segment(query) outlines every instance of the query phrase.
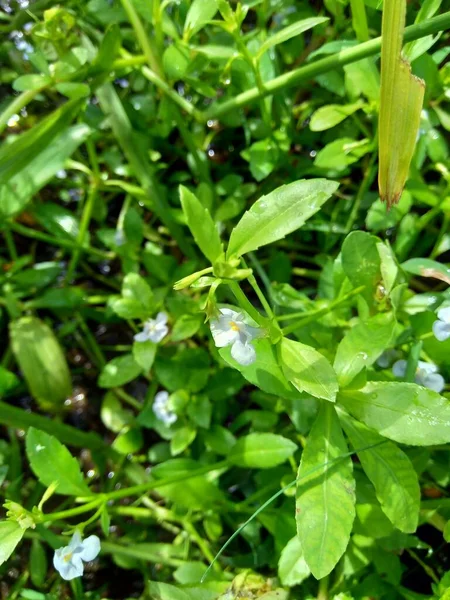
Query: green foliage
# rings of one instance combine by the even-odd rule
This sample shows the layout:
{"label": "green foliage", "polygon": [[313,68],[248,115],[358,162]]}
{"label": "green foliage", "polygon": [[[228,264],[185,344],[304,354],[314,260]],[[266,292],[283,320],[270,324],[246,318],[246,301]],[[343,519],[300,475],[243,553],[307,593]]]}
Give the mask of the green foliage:
{"label": "green foliage", "polygon": [[[149,597],[161,600],[279,600],[316,598],[333,600],[445,598],[449,582],[444,542],[449,540],[449,446],[450,308],[448,252],[450,92],[448,34],[450,15],[440,0],[395,5],[407,10],[403,54],[427,84],[418,135],[394,106],[409,102],[407,94],[382,103],[392,129],[401,124],[411,142],[407,149],[392,135],[381,162],[414,149],[403,198],[388,213],[377,192],[380,99],[380,38],[383,7],[374,0],[275,2],[92,0],[82,5],[63,1],[59,4],[7,2],[0,23],[2,57],[0,127],[0,334],[4,342],[0,358],[0,505],[0,575],[2,595],[13,598]],[[84,538],[99,536],[101,552],[71,584],[52,557],[76,531]]]}

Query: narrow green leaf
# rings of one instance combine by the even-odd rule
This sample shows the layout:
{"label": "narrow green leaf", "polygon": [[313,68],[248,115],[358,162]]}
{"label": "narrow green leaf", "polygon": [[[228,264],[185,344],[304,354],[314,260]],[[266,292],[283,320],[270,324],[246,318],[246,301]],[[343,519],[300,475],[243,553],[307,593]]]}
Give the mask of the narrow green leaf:
{"label": "narrow green leaf", "polygon": [[47,574],[48,564],[46,553],[42,544],[38,539],[33,539],[30,554],[30,575],[32,583],[37,587],[43,586],[45,582]]}
{"label": "narrow green leaf", "polygon": [[313,113],[310,123],[310,129],[313,131],[323,131],[333,127],[361,108],[364,105],[360,102],[348,105],[327,105],[320,108]]}
{"label": "narrow green leaf", "polygon": [[198,198],[184,186],[180,186],[180,198],[182,206],[187,222],[195,241],[202,252],[208,259],[213,264],[223,252],[221,241],[217,230],[207,208],[203,206]]}
{"label": "narrow green leaf", "polygon": [[346,390],[338,394],[338,402],[342,404],[351,415],[385,437],[401,443],[420,446],[450,443],[450,401],[436,392],[412,383],[374,382],[368,384],[361,390]]}
{"label": "narrow green leaf", "polygon": [[20,92],[30,90],[39,89],[49,85],[52,81],[50,77],[37,74],[29,74],[18,77],[13,83],[13,89]]}
{"label": "narrow green leaf", "polygon": [[270,48],[286,41],[301,34],[302,33],[312,28],[329,20],[329,17],[313,17],[309,18],[303,19],[294,23],[279,31],[265,40],[259,49],[257,56],[259,57]]}
{"label": "narrow green leaf", "polygon": [[[314,577],[321,579],[330,573],[344,553],[349,541],[355,515],[355,484],[352,473],[352,462],[349,456],[330,466],[324,466],[319,470],[319,466],[349,452],[334,407],[328,403],[322,403],[319,413],[308,437],[307,443],[303,452],[298,474],[296,509],[296,516],[298,533],[305,559]],[[317,470],[309,475],[313,469]]]}
{"label": "narrow green leaf", "polygon": [[287,543],[281,553],[278,565],[278,572],[281,582],[285,586],[292,587],[301,583],[310,575],[310,570],[303,556],[303,552],[299,538],[296,536]]}
{"label": "narrow green leaf", "polygon": [[299,342],[291,340],[287,338],[283,338],[278,347],[279,357],[283,372],[286,377],[292,384],[297,389],[301,392],[306,392],[312,396],[334,402],[338,389],[338,384],[335,372],[325,357],[313,348]]}
{"label": "narrow green leaf", "polygon": [[280,187],[259,199],[243,216],[231,233],[227,254],[228,258],[241,255],[278,240],[302,226],[310,217],[318,211],[337,189],[339,184],[336,182],[324,179],[312,179],[310,180],[301,180]]}
{"label": "narrow green leaf", "polygon": [[0,182],[3,186],[7,182],[20,171],[28,166],[31,161],[36,157],[67,127],[79,110],[81,105],[80,100],[71,100],[43,119],[36,125],[27,131],[21,134],[10,144],[4,144],[0,150]]}
{"label": "narrow green leaf", "polygon": [[193,35],[204,27],[215,15],[218,9],[217,5],[215,1],[211,2],[211,0],[194,0],[190,5],[186,18],[184,26],[184,33],[186,38],[188,39]]}
{"label": "narrow green leaf", "polygon": [[410,273],[424,277],[434,278],[445,282],[450,285],[450,270],[446,265],[427,258],[412,258],[402,263],[401,266],[404,270]]}
{"label": "narrow green leaf", "polygon": [[334,368],[337,374],[340,386],[344,387],[350,384],[352,380],[356,377],[361,370],[372,365],[385,349],[389,347],[393,339],[396,322],[392,313],[383,313],[370,318],[366,321],[360,321],[351,329],[346,334],[338,346],[334,364]]}
{"label": "narrow green leaf", "polygon": [[0,523],[0,565],[2,565],[11,555],[18,544],[21,540],[25,532],[25,529],[21,528],[17,522],[13,521],[4,521]]}
{"label": "narrow green leaf", "polygon": [[63,445],[54,437],[42,431],[32,427],[27,431],[26,442],[26,450],[28,459],[32,470],[41,483],[47,487],[56,481],[57,484],[56,493],[67,495],[83,496],[90,495],[91,493],[85,482],[77,460],[71,455],[67,448]]}
{"label": "narrow green leaf", "polygon": [[0,217],[7,218],[21,212],[36,193],[63,167],[64,163],[73,153],[90,135],[91,130],[86,124],[80,124],[60,130],[50,145],[39,148],[36,152],[10,180],[0,187]]}
{"label": "narrow green leaf", "polygon": [[252,433],[246,436],[241,437],[231,449],[228,458],[230,463],[240,467],[255,468],[272,468],[285,462],[296,451],[297,447],[295,443],[283,436],[271,433]]}
{"label": "narrow green leaf", "polygon": [[[412,533],[417,529],[420,505],[420,490],[417,473],[406,454],[392,442],[385,443],[357,454],[366,474],[374,486],[378,500],[383,511],[396,528],[406,533]],[[342,414],[341,421],[345,431],[354,449],[382,442],[384,438],[361,423]]]}

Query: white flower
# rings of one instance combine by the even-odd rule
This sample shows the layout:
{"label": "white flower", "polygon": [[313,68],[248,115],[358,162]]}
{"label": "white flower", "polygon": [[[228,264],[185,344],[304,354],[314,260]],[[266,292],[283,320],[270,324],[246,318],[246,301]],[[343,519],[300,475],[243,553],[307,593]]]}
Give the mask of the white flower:
{"label": "white flower", "polygon": [[210,325],[211,331],[216,347],[222,347],[231,346],[231,355],[234,360],[243,366],[247,366],[253,363],[256,359],[256,353],[254,348],[250,343],[259,335],[260,330],[246,324],[243,319],[245,315],[227,308],[221,308],[219,318],[211,320]]}
{"label": "white flower", "polygon": [[[418,361],[418,366],[415,375],[415,383],[440,393],[444,389],[445,385],[444,378],[438,373],[438,369],[436,365],[422,361]],[[393,365],[392,370],[393,374],[397,377],[405,377],[407,365],[407,360],[399,360]]]}
{"label": "white flower", "polygon": [[437,313],[438,320],[435,321],[432,326],[433,332],[438,341],[444,341],[450,338],[450,306],[445,308],[441,308]]}
{"label": "white flower", "polygon": [[168,315],[164,312],[159,312],[155,319],[148,319],[144,324],[143,331],[139,333],[134,336],[134,340],[138,342],[151,341],[155,343],[159,342],[167,335],[169,330],[167,325]]}
{"label": "white flower", "polygon": [[94,560],[100,552],[100,539],[95,535],[91,535],[83,541],[80,534],[77,530],[67,546],[63,547],[56,550],[54,555],[53,562],[55,568],[64,580],[70,580],[83,575],[84,568],[83,561],[88,562]]}
{"label": "white flower", "polygon": [[382,368],[387,368],[391,366],[391,364],[402,354],[397,350],[392,348],[384,351],[379,357],[376,362],[377,365]]}
{"label": "white flower", "polygon": [[169,426],[177,421],[177,415],[172,411],[170,409],[168,405],[169,395],[167,391],[161,391],[156,394],[153,405],[152,409],[156,417],[166,425]]}

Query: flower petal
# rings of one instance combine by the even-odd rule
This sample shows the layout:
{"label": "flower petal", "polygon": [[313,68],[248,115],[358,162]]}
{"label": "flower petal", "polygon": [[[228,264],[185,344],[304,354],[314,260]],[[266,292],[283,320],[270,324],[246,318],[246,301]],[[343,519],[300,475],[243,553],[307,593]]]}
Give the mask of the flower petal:
{"label": "flower petal", "polygon": [[159,343],[168,333],[169,329],[166,325],[160,324],[162,325],[156,325],[156,327],[150,330],[148,334],[148,339],[155,343]]}
{"label": "flower petal", "polygon": [[143,331],[139,333],[134,336],[134,340],[138,342],[144,342],[149,340],[150,338],[149,332],[144,329]]}
{"label": "flower petal", "polygon": [[[78,577],[82,576],[84,569],[83,563],[81,559],[80,554],[72,555],[68,547],[64,547],[55,551],[53,562],[55,568],[63,579],[68,581]],[[66,559],[70,556],[69,560]]]}
{"label": "flower petal", "polygon": [[[450,336],[450,323],[443,320],[437,320],[433,323],[432,328],[433,332],[438,341],[443,341],[447,340]],[[447,310],[446,308],[442,310]]]}
{"label": "flower petal", "polygon": [[82,543],[82,551],[79,555],[83,561],[87,561],[86,562],[94,560],[100,552],[100,539],[95,535],[91,535],[85,539]]}
{"label": "flower petal", "polygon": [[166,324],[168,320],[168,316],[167,313],[163,312],[159,312],[156,317],[155,319],[155,323],[158,325],[164,325]]}
{"label": "flower petal", "polygon": [[222,327],[219,321],[211,321],[210,326],[215,345],[220,348],[225,347],[234,343],[239,337],[239,331],[235,331],[228,327],[226,329]]}
{"label": "flower petal", "polygon": [[73,552],[78,550],[82,543],[82,539],[81,534],[79,530],[76,530],[73,535],[67,547],[69,550]]}
{"label": "flower petal", "polygon": [[426,375],[422,381],[422,385],[434,391],[439,393],[443,390],[445,386],[445,381],[441,374],[435,373]]}
{"label": "flower petal", "polygon": [[166,391],[164,390],[159,392],[155,395],[154,402],[154,403],[159,404],[163,404],[167,403],[169,397],[169,393]]}
{"label": "flower petal", "polygon": [[406,373],[407,361],[402,359],[403,360],[396,361],[393,366],[392,369],[392,373],[397,377],[404,377]]}
{"label": "flower petal", "polygon": [[244,343],[240,340],[236,340],[233,344],[231,350],[231,355],[234,360],[243,366],[247,366],[255,362],[256,358],[256,352],[253,346],[248,343]]}
{"label": "flower petal", "polygon": [[440,308],[437,312],[438,319],[447,323],[450,323],[450,307],[443,307],[445,308]]}
{"label": "flower petal", "polygon": [[423,371],[426,375],[428,374],[437,373],[438,371],[438,367],[433,363],[431,363],[419,360],[418,363],[418,369]]}
{"label": "flower petal", "polygon": [[231,309],[227,308],[220,308],[220,313],[224,316],[232,320],[237,320],[241,315],[241,314]]}

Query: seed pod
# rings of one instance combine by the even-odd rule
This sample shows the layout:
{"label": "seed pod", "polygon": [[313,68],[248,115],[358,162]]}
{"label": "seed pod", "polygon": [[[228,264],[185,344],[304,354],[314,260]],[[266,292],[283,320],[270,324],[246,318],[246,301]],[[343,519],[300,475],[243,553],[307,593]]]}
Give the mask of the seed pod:
{"label": "seed pod", "polygon": [[72,385],[69,370],[62,350],[53,332],[46,324],[36,317],[27,316],[11,322],[10,327],[10,336],[12,349],[18,364],[23,374],[31,394],[42,408],[55,412],[61,409],[64,402],[72,393]]}

